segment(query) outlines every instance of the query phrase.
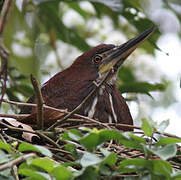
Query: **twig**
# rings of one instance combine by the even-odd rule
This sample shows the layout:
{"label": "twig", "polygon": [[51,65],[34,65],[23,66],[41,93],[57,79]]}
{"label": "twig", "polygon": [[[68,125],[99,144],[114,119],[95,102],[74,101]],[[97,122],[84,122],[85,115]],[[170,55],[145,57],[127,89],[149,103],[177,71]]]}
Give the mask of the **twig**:
{"label": "twig", "polygon": [[6,0],[4,3],[0,19],[0,51],[1,63],[0,76],[0,80],[3,79],[2,87],[1,90],[0,105],[1,107],[2,100],[4,96],[6,90],[7,74],[7,63],[8,63],[7,59],[9,55],[9,53],[4,47],[2,41],[3,29],[4,31],[5,24],[9,10],[11,6],[12,2],[12,0]]}
{"label": "twig", "polygon": [[14,165],[11,170],[11,172],[15,180],[19,180],[18,173],[18,169],[16,165]]}
{"label": "twig", "polygon": [[53,129],[60,124],[64,122],[71,116],[81,108],[87,101],[88,100],[89,100],[92,95],[96,92],[107,79],[112,72],[112,68],[105,76],[102,81],[98,84],[94,81],[93,84],[95,84],[95,88],[90,92],[88,96],[86,96],[84,100],[72,111],[64,117],[61,119],[56,121],[53,125],[48,128],[48,130],[52,130]]}
{"label": "twig", "polygon": [[[139,129],[140,131],[141,127],[131,125],[116,123],[103,123],[90,118],[82,115],[76,114],[73,115],[76,117],[81,118],[91,122],[93,122],[97,124],[106,128],[110,128],[110,126],[113,126],[119,129],[119,127],[125,127],[135,129]],[[3,99],[3,103],[4,102],[15,105],[20,106],[29,106],[34,107],[38,106],[36,104],[26,103],[11,101]],[[66,110],[59,109],[55,108],[45,105],[42,106],[46,109],[48,109],[52,110],[62,113],[69,114],[72,112],[69,112]],[[163,133],[163,134],[159,132],[155,132],[155,133],[164,135],[164,136],[176,138],[181,139],[181,137],[177,136],[167,133]],[[13,115],[7,115],[5,116],[14,118],[16,119],[16,115],[13,116]],[[22,115],[22,118],[28,114],[24,115],[26,114]],[[19,114],[17,117],[20,116]],[[0,116],[1,118],[1,113]]]}
{"label": "twig", "polygon": [[[5,99],[1,100],[6,103],[18,106],[24,106],[37,107],[37,104],[29,103],[24,103],[20,102],[10,101]],[[55,111],[62,113],[67,113],[67,110],[54,108],[55,107],[48,106],[44,104],[43,103],[43,108]]]}
{"label": "twig", "polygon": [[37,135],[38,135],[47,141],[51,144],[58,148],[61,148],[60,145],[55,142],[50,138],[44,134],[38,131],[36,131]]}
{"label": "twig", "polygon": [[31,81],[34,88],[36,100],[37,100],[37,127],[39,127],[42,131],[44,128],[44,122],[43,109],[43,105],[44,103],[40,88],[39,88],[37,80],[32,76],[34,75],[31,75]]}
{"label": "twig", "polygon": [[30,154],[26,154],[22,156],[18,157],[18,158],[4,164],[0,166],[0,171],[2,171],[6,169],[11,168],[11,167],[20,163],[26,160],[27,159],[34,157],[36,157],[36,154],[34,153],[28,153]]}
{"label": "twig", "polygon": [[[76,117],[81,118],[87,120],[91,122],[93,122],[101,126],[106,128],[110,128],[110,126],[111,126],[115,127],[119,129],[119,127],[126,127],[134,129],[141,129],[141,127],[131,125],[116,123],[103,123],[90,118],[82,115],[76,114],[73,115]],[[20,106],[29,106],[34,107],[38,106],[36,104],[26,103],[17,102],[6,100],[3,99],[3,103],[4,102],[15,105]],[[68,114],[71,113],[66,110],[59,109],[55,108],[45,105],[42,106],[46,109],[48,109],[52,110],[62,113]],[[165,136],[175,138],[181,139],[181,137],[176,136],[171,134],[165,133],[155,132],[155,133],[164,135]],[[15,116],[17,115],[6,115],[2,117],[10,117],[17,119],[15,118],[21,115]],[[1,118],[1,115],[5,115],[4,114],[0,114],[0,116]],[[23,116],[27,116],[26,115],[22,115],[22,117],[23,119]],[[21,120],[21,117],[20,118]]]}
{"label": "twig", "polygon": [[4,58],[2,54],[2,50],[3,52],[2,47],[0,44],[0,49],[1,63],[0,76],[0,80],[1,82],[1,78],[3,80],[1,90],[0,105],[1,108],[2,100],[6,91],[7,74],[7,58]]}
{"label": "twig", "polygon": [[7,18],[8,13],[11,6],[12,0],[5,0],[2,11],[0,21],[0,35],[2,35],[4,28],[5,22]]}
{"label": "twig", "polygon": [[29,116],[29,114],[0,114],[0,117],[13,118],[17,120],[20,120],[25,118]]}
{"label": "twig", "polygon": [[107,124],[109,126],[113,126],[119,129],[119,127],[124,127],[133,129],[137,129],[141,130],[141,127],[131,125],[118,123],[104,123]]}
{"label": "twig", "polygon": [[[18,106],[26,106],[37,107],[37,104],[27,103],[26,103],[11,101],[3,99],[3,102],[11,104]],[[75,117],[85,119],[89,121],[95,122],[96,123],[106,128],[108,128],[108,125],[105,124],[90,118],[82,115],[76,114],[74,114]],[[45,105],[46,104],[43,104],[43,108],[55,111],[62,113],[68,114],[71,112],[67,112],[69,111],[63,109],[59,109]]]}
{"label": "twig", "polygon": [[89,118],[89,117],[77,114],[74,114],[75,117],[76,115],[76,117],[84,119],[90,121],[88,122],[93,122],[100,125],[100,126],[110,129],[109,125],[108,125],[105,123],[103,123],[99,121]]}
{"label": "twig", "polygon": [[1,125],[9,129],[19,132],[25,132],[35,134],[37,134],[37,132],[35,131],[28,130],[20,128],[15,127],[2,122],[3,121],[0,121],[0,125]]}
{"label": "twig", "polygon": [[15,127],[2,122],[1,120],[0,122],[1,126],[2,124],[3,126],[8,128],[9,129],[19,132],[25,132],[35,134],[39,136],[47,141],[51,144],[58,148],[60,148],[60,146],[50,138],[41,132],[37,131],[33,131],[20,128]]}

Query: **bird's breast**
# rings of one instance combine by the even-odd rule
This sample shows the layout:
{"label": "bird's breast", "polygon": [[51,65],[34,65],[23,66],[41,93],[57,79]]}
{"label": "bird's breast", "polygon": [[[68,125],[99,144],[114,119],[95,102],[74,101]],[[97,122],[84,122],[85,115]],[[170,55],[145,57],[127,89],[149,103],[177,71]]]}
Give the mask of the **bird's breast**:
{"label": "bird's breast", "polygon": [[106,85],[102,85],[98,91],[91,97],[82,109],[82,114],[89,117],[100,121],[103,122],[111,123],[119,121],[117,119],[117,116],[114,109],[114,104],[112,94],[113,89],[110,87]]}

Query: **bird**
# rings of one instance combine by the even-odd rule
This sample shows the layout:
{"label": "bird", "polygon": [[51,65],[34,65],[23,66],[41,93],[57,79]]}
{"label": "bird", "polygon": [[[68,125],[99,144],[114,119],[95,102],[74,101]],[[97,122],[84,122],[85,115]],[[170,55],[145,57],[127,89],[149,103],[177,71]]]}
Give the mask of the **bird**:
{"label": "bird", "polygon": [[[68,109],[70,112],[76,108],[93,90],[97,84],[103,81],[100,86],[82,106],[76,113],[82,115],[104,123],[119,123],[124,124],[133,125],[133,119],[130,112],[129,108],[125,100],[118,90],[117,85],[117,73],[119,69],[130,54],[145,40],[150,36],[155,29],[155,26],[150,27],[152,28],[147,29],[135,37],[131,39],[125,43],[121,45],[107,44],[101,44],[88,50],[77,58],[70,67],[56,74],[46,82],[43,85],[41,89],[42,96],[45,104],[52,107],[59,109]],[[52,117],[54,113],[50,113],[50,111],[46,110],[44,112],[45,126],[51,126],[56,120]],[[36,114],[36,109],[31,107],[22,107],[21,114]],[[35,119],[30,119],[26,118],[20,121],[27,123],[33,123],[29,121],[35,121]],[[35,95],[28,100],[29,103],[35,103]],[[124,127],[123,130],[130,130],[130,127]],[[107,74],[107,77],[104,82],[103,80]]]}

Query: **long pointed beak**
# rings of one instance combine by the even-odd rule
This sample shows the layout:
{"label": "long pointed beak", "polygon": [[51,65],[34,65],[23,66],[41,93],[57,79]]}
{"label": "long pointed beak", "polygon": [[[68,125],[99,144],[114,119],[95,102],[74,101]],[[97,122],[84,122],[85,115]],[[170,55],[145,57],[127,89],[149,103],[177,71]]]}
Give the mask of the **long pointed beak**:
{"label": "long pointed beak", "polygon": [[113,67],[116,66],[118,69],[121,66],[124,61],[139,45],[151,35],[156,28],[155,26],[152,27],[146,30],[134,38],[119,46],[117,46],[110,50],[108,50],[112,52],[108,52],[109,55],[103,60],[99,67],[99,71],[102,75],[103,74],[108,71]]}

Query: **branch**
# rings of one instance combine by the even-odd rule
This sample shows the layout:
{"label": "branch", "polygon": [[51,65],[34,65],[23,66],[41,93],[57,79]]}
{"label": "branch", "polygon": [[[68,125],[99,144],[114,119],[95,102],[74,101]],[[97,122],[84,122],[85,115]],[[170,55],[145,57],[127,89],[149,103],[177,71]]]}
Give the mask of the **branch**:
{"label": "branch", "polygon": [[0,166],[0,171],[2,171],[6,169],[11,168],[11,167],[20,163],[26,160],[27,159],[34,157],[36,157],[36,154],[34,153],[28,153],[30,154],[26,154],[22,156],[18,157],[18,158],[4,164]]}
{"label": "branch", "polygon": [[43,110],[43,105],[44,103],[40,88],[39,88],[37,80],[32,76],[34,75],[31,75],[31,81],[34,88],[36,100],[37,100],[37,127],[38,127],[42,130],[44,129],[44,125]]}
{"label": "branch", "polygon": [[1,114],[0,112],[0,117],[12,118],[17,120],[21,120],[20,121],[25,118],[29,116],[29,114]]}
{"label": "branch", "polygon": [[[118,123],[103,123],[98,121],[82,115],[76,114],[74,114],[75,117],[84,119],[90,122],[95,123],[103,127],[108,128],[110,129],[110,125],[111,126],[115,127],[119,129],[119,127],[126,127],[134,129],[138,129],[141,130],[141,127],[130,125]],[[20,106],[29,106],[34,107],[38,106],[36,104],[26,103],[17,102],[6,100],[3,99],[3,103],[4,102],[15,105]],[[17,118],[21,119],[22,118],[29,116],[29,114],[16,115],[0,114],[0,117],[7,117],[16,119]],[[65,110],[54,108],[46,105],[42,106],[46,109],[53,110],[58,112],[67,114],[67,115],[71,113],[66,110]],[[171,137],[181,139],[181,137],[176,136],[168,133],[164,133],[163,135],[169,137]],[[161,134],[160,132],[156,132],[154,133]]]}
{"label": "branch", "polygon": [[[37,104],[27,103],[26,103],[11,101],[3,99],[3,102],[14,105],[19,106],[26,106],[37,107]],[[103,127],[107,128],[109,127],[105,124],[90,118],[82,115],[76,114],[74,114],[75,117],[80,118],[86,119],[86,120],[95,122],[96,123],[103,126]],[[71,112],[66,111],[68,110],[59,109],[48,106],[44,104],[43,103],[43,108],[55,111],[61,113],[69,114]],[[10,117],[17,119],[15,118],[19,116],[20,115],[16,116],[15,114],[14,118],[13,115],[7,115],[2,117]],[[29,115],[30,114],[26,114],[22,115],[22,117],[23,119],[23,115],[25,117]],[[20,118],[21,120],[21,117]]]}
{"label": "branch", "polygon": [[[24,106],[37,107],[37,104],[29,103],[24,103],[20,102],[10,101],[5,99],[1,100],[6,103],[18,106]],[[55,111],[62,113],[67,113],[67,110],[59,109],[49,106],[48,106],[44,104],[43,103],[43,108]]]}
{"label": "branch", "polygon": [[18,173],[18,169],[16,165],[14,165],[11,170],[12,176],[13,176],[15,180],[19,180]]}
{"label": "branch", "polygon": [[9,10],[11,6],[12,2],[12,0],[5,0],[2,11],[0,21],[0,35],[1,37],[5,26],[5,24]]}
{"label": "branch", "polygon": [[7,128],[18,132],[25,132],[35,134],[46,140],[48,142],[53,145],[57,148],[61,148],[59,145],[50,138],[41,132],[37,131],[33,131],[20,128],[15,127],[2,122],[3,121],[0,121],[0,125],[2,125]]}
{"label": "branch", "polygon": [[0,53],[1,61],[0,78],[0,82],[2,78],[3,82],[2,80],[1,94],[0,101],[0,105],[1,107],[2,100],[6,91],[7,74],[7,68],[9,52],[5,49],[3,44],[2,41],[2,37],[5,25],[6,19],[7,21],[7,16],[12,3],[12,0],[5,0],[2,11],[0,19]]}

